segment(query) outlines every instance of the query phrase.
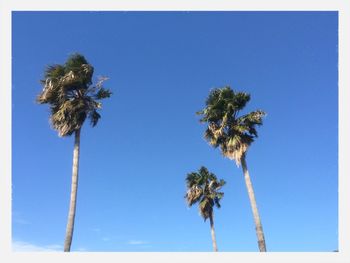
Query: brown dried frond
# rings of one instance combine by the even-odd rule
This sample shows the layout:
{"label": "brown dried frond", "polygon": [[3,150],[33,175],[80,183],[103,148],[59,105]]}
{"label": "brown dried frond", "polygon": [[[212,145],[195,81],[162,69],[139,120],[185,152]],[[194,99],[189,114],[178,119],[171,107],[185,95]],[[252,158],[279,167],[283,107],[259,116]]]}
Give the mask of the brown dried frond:
{"label": "brown dried frond", "polygon": [[69,72],[63,76],[60,80],[60,84],[63,86],[68,86],[77,81],[76,78],[76,76],[73,71],[71,71]]}
{"label": "brown dried frond", "polygon": [[89,105],[82,99],[77,99],[73,100],[68,100],[61,104],[57,110],[51,115],[51,121],[53,128],[58,131],[60,137],[70,135],[75,131],[81,128],[85,119],[87,115]]}
{"label": "brown dried frond", "polygon": [[221,136],[223,135],[223,130],[224,126],[220,126],[220,127],[216,124],[212,122],[213,123],[209,123],[208,127],[209,129],[212,133],[216,139]]}
{"label": "brown dried frond", "polygon": [[239,167],[241,163],[242,156],[245,154],[249,147],[249,143],[242,140],[238,137],[234,138],[230,138],[227,143],[226,143],[221,147],[222,153],[223,155],[231,160],[235,161],[237,166]]}
{"label": "brown dried frond", "polygon": [[52,78],[47,78],[45,81],[45,83],[42,91],[37,97],[37,102],[43,104],[53,100],[56,94],[55,93],[55,87],[54,80],[50,79]]}
{"label": "brown dried frond", "polygon": [[237,149],[234,150],[234,149],[228,147],[228,149],[224,151],[223,150],[223,155],[231,160],[234,160],[237,166],[239,167],[241,163],[241,161],[243,154],[247,151],[248,147],[246,145],[242,145]]}
{"label": "brown dried frond", "polygon": [[104,76],[100,76],[99,75],[98,80],[96,84],[96,87],[99,88],[101,88],[103,86],[103,82],[109,79],[109,77]]}
{"label": "brown dried frond", "polygon": [[194,185],[187,191],[186,195],[186,199],[189,206],[190,206],[196,202],[198,201],[201,196],[203,192],[201,188],[199,186],[195,185]]}

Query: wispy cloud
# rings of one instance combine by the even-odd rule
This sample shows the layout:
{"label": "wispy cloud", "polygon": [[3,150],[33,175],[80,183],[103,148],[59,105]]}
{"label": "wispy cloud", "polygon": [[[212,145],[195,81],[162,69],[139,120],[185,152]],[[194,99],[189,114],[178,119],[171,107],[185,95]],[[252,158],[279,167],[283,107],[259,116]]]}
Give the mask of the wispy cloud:
{"label": "wispy cloud", "polygon": [[30,224],[30,222],[24,219],[19,218],[15,218],[14,217],[13,222],[21,225],[26,225]]}
{"label": "wispy cloud", "polygon": [[96,227],[92,228],[90,228],[101,240],[107,242],[105,241],[109,241],[112,239],[108,236],[107,236],[102,232],[105,232],[100,229],[102,228]]}
{"label": "wispy cloud", "polygon": [[22,225],[27,225],[31,223],[28,220],[24,219],[21,213],[17,211],[12,211],[12,222],[15,223]]}
{"label": "wispy cloud", "polygon": [[132,245],[140,245],[149,244],[149,243],[148,241],[138,240],[129,240],[127,243],[127,244]]}
{"label": "wispy cloud", "polygon": [[102,232],[101,231],[101,229],[97,227],[95,228],[91,228],[92,231],[98,233]]}
{"label": "wispy cloud", "polygon": [[75,250],[79,252],[84,252],[88,251],[88,249],[83,247],[80,247]]}
{"label": "wispy cloud", "polygon": [[37,245],[32,243],[21,241],[12,241],[12,251],[15,252],[59,252],[63,251],[63,249],[62,245],[55,244],[45,245]]}

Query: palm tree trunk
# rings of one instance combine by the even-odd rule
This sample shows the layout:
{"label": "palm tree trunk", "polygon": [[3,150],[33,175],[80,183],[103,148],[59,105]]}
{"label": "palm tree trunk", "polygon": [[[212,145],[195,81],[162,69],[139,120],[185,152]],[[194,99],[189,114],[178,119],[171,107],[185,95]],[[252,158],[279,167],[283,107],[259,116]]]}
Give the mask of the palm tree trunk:
{"label": "palm tree trunk", "polygon": [[244,177],[249,197],[253,214],[254,219],[256,228],[256,233],[258,240],[258,244],[260,252],[266,252],[266,247],[263,230],[256,202],[254,193],[253,188],[249,174],[244,154],[241,159],[242,168],[243,168]]}
{"label": "palm tree trunk", "polygon": [[80,150],[80,129],[78,129],[75,133],[75,139],[73,155],[72,181],[71,186],[70,206],[69,209],[68,220],[66,229],[66,233],[64,245],[64,252],[70,252],[71,244],[73,235],[74,223],[76,207],[77,194],[78,180],[79,156]]}
{"label": "palm tree trunk", "polygon": [[217,246],[215,234],[214,224],[213,215],[213,211],[210,215],[209,220],[210,218],[210,222],[211,232],[212,240],[214,252],[217,252],[218,251]]}

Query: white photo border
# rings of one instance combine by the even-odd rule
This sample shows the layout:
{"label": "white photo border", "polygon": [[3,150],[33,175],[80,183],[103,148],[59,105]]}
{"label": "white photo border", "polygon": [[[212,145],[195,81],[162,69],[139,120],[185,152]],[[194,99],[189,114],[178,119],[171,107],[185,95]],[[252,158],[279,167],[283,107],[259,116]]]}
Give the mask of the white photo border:
{"label": "white photo border", "polygon": [[[94,261],[113,262],[119,260],[130,262],[211,262],[258,262],[278,263],[283,262],[333,262],[350,262],[350,231],[349,227],[350,217],[350,193],[349,163],[348,159],[350,146],[349,141],[350,127],[350,103],[346,101],[350,99],[349,66],[350,57],[349,48],[350,2],[345,0],[311,1],[313,0],[275,1],[247,0],[225,1],[221,0],[211,1],[182,0],[172,1],[151,0],[147,1],[137,0],[120,1],[102,0],[97,1],[87,0],[64,1],[56,0],[47,1],[43,0],[14,0],[8,1],[2,0],[0,4],[0,29],[1,35],[0,56],[1,60],[0,101],[1,134],[0,139],[0,210],[0,257],[7,262],[68,262]],[[269,252],[265,253],[253,252],[228,252],[210,253],[194,252],[188,253],[158,252],[138,252],[134,253],[124,252],[91,252],[61,253],[54,252],[46,253],[24,253],[12,252],[11,245],[11,202],[12,198],[11,171],[12,159],[11,144],[12,136],[11,129],[12,125],[11,74],[11,41],[12,37],[11,30],[12,20],[11,16],[13,11],[142,11],[148,11],[338,11],[339,21],[339,95],[338,103],[339,115],[339,164],[338,168],[339,174],[339,218],[338,222],[339,236],[339,252]]]}

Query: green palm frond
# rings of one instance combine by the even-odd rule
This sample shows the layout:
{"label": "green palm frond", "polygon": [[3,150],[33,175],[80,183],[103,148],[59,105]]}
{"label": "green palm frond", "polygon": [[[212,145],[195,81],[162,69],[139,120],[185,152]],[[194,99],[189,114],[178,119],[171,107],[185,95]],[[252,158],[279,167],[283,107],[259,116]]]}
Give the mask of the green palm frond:
{"label": "green palm frond", "polygon": [[90,120],[93,127],[96,126],[96,125],[98,121],[101,117],[101,115],[95,110],[94,110],[90,112],[89,115]]}
{"label": "green palm frond", "polygon": [[202,166],[198,171],[187,174],[186,181],[187,191],[185,197],[189,207],[198,202],[200,215],[206,220],[210,215],[213,211],[214,205],[220,209],[220,200],[223,196],[223,192],[217,192],[226,182],[223,180],[218,180],[215,174],[209,172],[206,167]]}
{"label": "green palm frond", "polygon": [[37,96],[37,102],[41,104],[49,104],[51,112],[50,120],[53,128],[58,131],[59,136],[70,136],[81,127],[88,116],[93,127],[96,125],[101,116],[98,112],[102,104],[96,100],[99,100],[110,97],[112,93],[110,90],[103,88],[102,83],[106,78],[98,82],[94,88],[92,85],[92,78],[94,69],[82,55],[78,54],[73,54],[68,59],[65,64],[61,65],[56,64],[47,67],[44,73],[44,78],[41,82],[43,86],[43,91]]}
{"label": "green palm frond", "polygon": [[200,185],[200,175],[198,173],[192,172],[193,173],[189,173],[186,178],[187,187],[190,188],[195,185]]}
{"label": "green palm frond", "polygon": [[214,203],[213,199],[212,199],[208,197],[205,197],[200,201],[199,206],[199,211],[205,222],[208,219],[212,213],[213,209]]}
{"label": "green palm frond", "polygon": [[259,136],[258,135],[255,126],[263,125],[262,124],[262,119],[266,114],[265,112],[261,110],[258,110],[242,116],[238,118],[236,122],[238,124],[235,126],[244,127],[245,129],[245,131],[251,134],[255,137]]}
{"label": "green palm frond", "polygon": [[71,71],[76,71],[80,70],[81,66],[82,65],[89,64],[85,57],[82,55],[78,53],[73,53],[75,54],[70,55],[64,65],[65,71],[65,73],[67,73]]}
{"label": "green palm frond", "polygon": [[[235,111],[239,111],[243,109],[250,100],[250,95],[247,93],[241,92],[237,92],[234,97],[230,100],[230,104],[231,102],[233,106]],[[230,87],[225,87],[228,89],[230,89]]]}
{"label": "green palm frond", "polygon": [[100,88],[95,95],[95,99],[100,100],[100,99],[109,98],[111,96],[112,92],[110,90],[102,88]]}
{"label": "green palm frond", "polygon": [[200,121],[208,124],[206,131],[205,129],[204,137],[212,147],[220,147],[222,154],[229,159],[235,160],[237,165],[239,165],[242,157],[246,152],[251,144],[258,135],[257,133],[256,126],[262,125],[262,119],[266,114],[261,110],[254,111],[242,116],[238,116],[239,112],[243,109],[250,100],[250,96],[248,93],[240,92],[234,92],[229,86],[213,89],[206,100],[206,107],[201,111],[196,113],[202,116]]}
{"label": "green palm frond", "polygon": [[47,66],[44,74],[45,80],[49,78],[49,79],[53,79],[53,80],[61,78],[65,74],[65,70],[64,66],[57,64],[53,64],[55,65],[51,65]]}
{"label": "green palm frond", "polygon": [[217,208],[221,208],[220,200],[223,198],[224,194],[223,192],[218,192],[215,198],[214,197],[214,202]]}

